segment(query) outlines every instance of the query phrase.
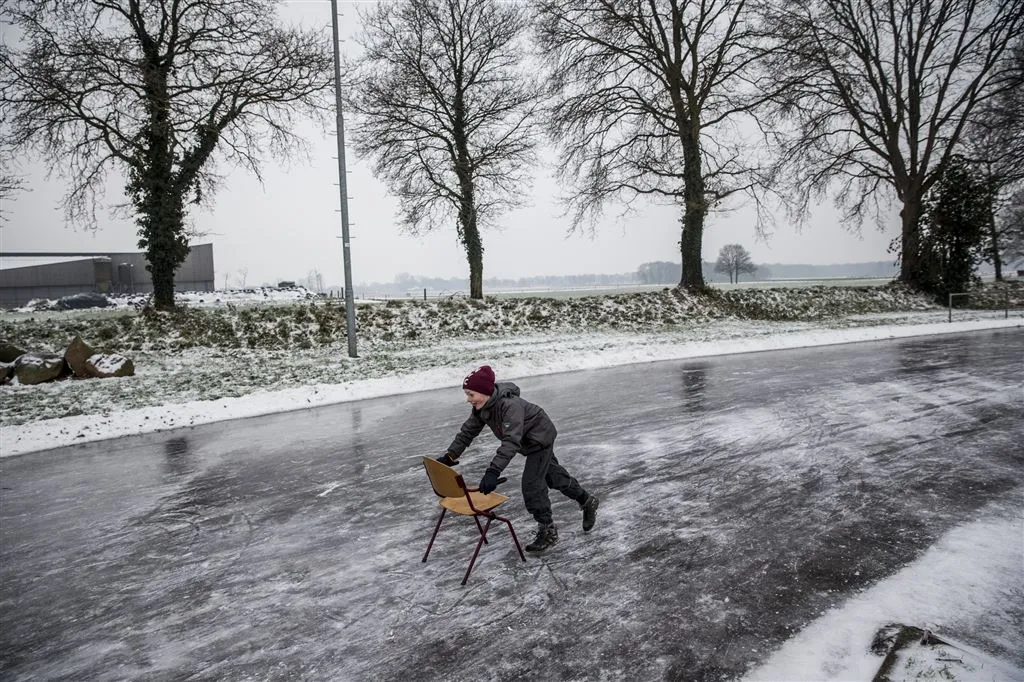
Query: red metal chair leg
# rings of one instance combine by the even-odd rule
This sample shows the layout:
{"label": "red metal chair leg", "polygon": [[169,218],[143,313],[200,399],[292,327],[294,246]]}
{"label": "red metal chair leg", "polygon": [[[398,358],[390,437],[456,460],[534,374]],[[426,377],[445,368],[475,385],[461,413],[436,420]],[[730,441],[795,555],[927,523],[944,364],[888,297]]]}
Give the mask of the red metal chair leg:
{"label": "red metal chair leg", "polygon": [[429,542],[422,560],[422,562],[426,562],[434,541],[447,511],[447,509],[443,507],[432,536]]}
{"label": "red metal chair leg", "polygon": [[[481,527],[479,519],[479,516],[474,515],[474,521],[475,521],[479,531],[481,535],[485,535],[483,527]],[[485,537],[484,542],[484,544],[489,544]]]}
{"label": "red metal chair leg", "polygon": [[526,562],[526,559],[519,541],[512,525],[509,519],[502,517],[496,517],[498,516],[494,517],[506,524],[514,541],[518,551],[521,557],[522,561]]}
{"label": "red metal chair leg", "polygon": [[480,537],[470,563],[461,584],[465,585],[467,582],[480,550],[482,545],[486,540],[486,535],[489,529],[492,519],[488,518]]}

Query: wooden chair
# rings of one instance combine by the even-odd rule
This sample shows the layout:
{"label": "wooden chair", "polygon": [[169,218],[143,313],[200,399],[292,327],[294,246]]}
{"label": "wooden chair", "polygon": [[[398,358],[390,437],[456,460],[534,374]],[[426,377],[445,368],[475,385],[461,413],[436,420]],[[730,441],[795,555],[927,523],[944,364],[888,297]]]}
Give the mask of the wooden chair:
{"label": "wooden chair", "polygon": [[[499,521],[507,525],[522,560],[526,560],[512,524],[509,519],[496,515],[493,510],[511,498],[495,492],[483,494],[475,487],[467,487],[463,478],[453,469],[430,457],[423,457],[423,463],[435,494],[440,498],[439,503],[442,510],[423,558],[421,562],[426,562],[445,515],[450,511],[456,514],[473,517],[479,532],[480,538],[461,584],[465,586],[483,544],[487,543],[487,535],[492,521]],[[480,518],[486,518],[486,523],[481,527]]]}

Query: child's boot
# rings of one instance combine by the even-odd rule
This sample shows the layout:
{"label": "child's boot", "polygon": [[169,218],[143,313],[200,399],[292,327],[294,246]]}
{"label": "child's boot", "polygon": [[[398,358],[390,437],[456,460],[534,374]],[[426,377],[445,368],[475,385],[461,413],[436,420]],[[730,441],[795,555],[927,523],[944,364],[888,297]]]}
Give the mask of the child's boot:
{"label": "child's boot", "polygon": [[557,528],[553,525],[540,525],[538,529],[536,537],[530,544],[525,547],[525,551],[536,553],[542,552],[554,546],[558,540]]}
{"label": "child's boot", "polygon": [[581,505],[583,516],[582,527],[585,532],[590,531],[596,523],[596,516],[599,503],[599,499],[592,494],[588,494],[587,498]]}

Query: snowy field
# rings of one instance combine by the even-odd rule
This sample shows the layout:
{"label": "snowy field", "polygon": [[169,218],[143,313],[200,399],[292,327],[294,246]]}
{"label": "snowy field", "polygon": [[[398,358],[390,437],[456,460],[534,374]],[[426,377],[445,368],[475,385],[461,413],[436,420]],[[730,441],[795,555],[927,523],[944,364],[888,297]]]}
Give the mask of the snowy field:
{"label": "snowy field", "polygon": [[[157,349],[132,351],[139,375],[99,382],[67,381],[39,386],[4,386],[0,425],[0,453],[7,457],[92,441],[369,398],[441,388],[457,393],[464,374],[478,364],[489,363],[508,379],[638,363],[994,329],[1020,329],[1024,319],[986,311],[959,311],[951,324],[942,309],[923,306],[921,310],[857,313],[814,320],[758,321],[732,318],[714,319],[656,329],[534,330],[521,334],[438,335],[430,339],[398,340],[377,336],[366,339],[359,359],[346,358],[344,343],[336,342],[317,348],[277,350],[205,348]],[[880,623],[901,622],[924,626],[957,617],[984,621],[986,612],[1010,605],[1021,612],[1024,594],[1024,505],[987,507],[975,522],[948,532],[923,557],[822,615],[745,677],[751,680],[870,680],[877,671],[879,658],[870,652],[871,638]],[[1024,671],[966,645],[918,648],[903,665],[902,679],[1024,680]],[[1024,645],[1018,622],[991,624],[1003,629],[1009,646]]]}
{"label": "snowy field", "polygon": [[[556,298],[561,299],[600,295],[611,295],[664,290],[667,284],[631,284],[629,285],[612,285],[550,289],[544,288],[509,288],[501,287],[488,291],[487,295],[502,298],[530,296]],[[756,280],[733,283],[716,281],[708,282],[708,286],[723,290],[754,288],[805,287],[850,287],[881,286],[889,283],[892,278],[807,278],[800,279]],[[356,291],[357,298],[382,298],[386,299],[399,298],[418,299],[423,298],[423,289],[410,289],[403,297],[390,294],[374,295],[373,290],[369,288],[362,292]],[[426,298],[435,298],[449,296],[465,296],[466,292],[428,290],[426,292]]]}

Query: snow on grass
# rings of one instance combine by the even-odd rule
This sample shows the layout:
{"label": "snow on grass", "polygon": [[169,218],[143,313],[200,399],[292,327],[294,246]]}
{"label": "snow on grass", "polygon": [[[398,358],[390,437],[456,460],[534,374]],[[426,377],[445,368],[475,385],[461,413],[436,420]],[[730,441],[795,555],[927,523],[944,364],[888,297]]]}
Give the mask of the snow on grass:
{"label": "snow on grass", "polygon": [[[175,297],[176,303],[194,307],[215,307],[232,303],[240,305],[258,305],[270,302],[286,302],[316,299],[318,295],[301,286],[292,287],[258,287],[229,290],[176,292]],[[110,306],[116,309],[139,309],[147,305],[151,298],[151,294],[115,294],[105,296]],[[42,299],[34,299],[25,305],[14,309],[13,313],[37,313],[49,311],[63,311],[68,309],[60,300]]]}
{"label": "snow on grass", "polygon": [[[396,300],[357,306],[357,328],[361,343],[391,342],[548,333],[571,333],[601,331],[647,332],[686,328],[717,320],[818,322],[852,314],[942,310],[897,286],[851,289],[816,287],[789,289],[752,289],[694,295],[675,290],[565,299],[543,298],[489,298],[482,301],[460,298],[425,301]],[[107,311],[17,313],[0,323],[3,337],[23,344],[61,348],[77,332],[94,346],[115,345],[115,351],[148,350],[178,350],[191,347],[308,349],[344,340],[346,327],[345,308],[340,300],[303,298],[290,303],[274,301],[258,305],[231,301],[215,306],[185,304],[173,312],[157,312],[145,307],[139,313],[123,308]]]}
{"label": "snow on grass", "polygon": [[[172,313],[114,311],[49,314],[10,320],[0,317],[0,337],[27,349],[60,351],[76,333],[100,351],[127,353],[135,363],[135,377],[4,386],[0,428],[0,451],[12,455],[74,443],[399,393],[459,385],[467,370],[486,361],[499,368],[503,376],[516,377],[644,362],[960,331],[973,328],[1021,324],[1021,317],[1002,320],[989,311],[958,312],[958,322],[945,323],[947,312],[896,288],[873,287],[851,291],[835,288],[736,291],[737,297],[697,297],[670,291],[573,299],[452,300],[423,302],[397,301],[359,308],[359,358],[348,358],[343,309],[333,302],[300,300],[292,304],[226,305],[205,309],[185,307]],[[750,319],[752,309],[774,319]],[[815,298],[834,296],[835,301],[810,304]],[[852,316],[834,314],[839,309],[853,310]],[[794,301],[788,310],[782,302],[788,295]]]}

